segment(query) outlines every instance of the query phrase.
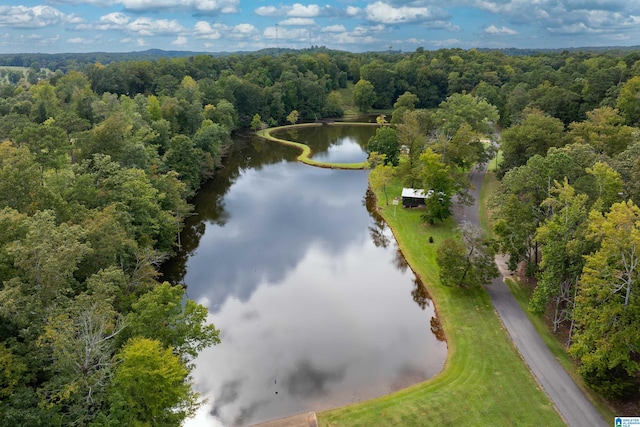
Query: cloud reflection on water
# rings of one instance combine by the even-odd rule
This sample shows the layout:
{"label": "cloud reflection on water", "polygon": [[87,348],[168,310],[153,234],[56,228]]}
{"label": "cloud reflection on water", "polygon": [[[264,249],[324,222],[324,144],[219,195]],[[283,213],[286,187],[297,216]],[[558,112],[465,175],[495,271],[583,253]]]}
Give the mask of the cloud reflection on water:
{"label": "cloud reflection on water", "polygon": [[[379,219],[372,218],[362,204],[367,186],[367,172],[326,170],[293,163],[279,162],[243,171],[215,202],[225,205],[225,222],[209,221],[188,261],[186,280],[189,296],[210,307],[210,319],[221,331],[222,344],[203,351],[197,360],[194,375],[197,388],[210,402],[186,427],[241,426],[306,411],[333,407],[384,394],[434,375],[442,368],[446,354],[446,343],[439,341],[430,331],[437,331],[431,319],[435,314],[424,289],[403,261],[390,232]],[[378,241],[371,240],[372,228]]]}

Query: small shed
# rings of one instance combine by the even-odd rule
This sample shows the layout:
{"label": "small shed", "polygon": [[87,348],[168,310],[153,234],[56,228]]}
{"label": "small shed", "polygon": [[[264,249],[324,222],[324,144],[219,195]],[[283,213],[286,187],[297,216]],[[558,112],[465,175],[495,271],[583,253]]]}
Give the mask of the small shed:
{"label": "small shed", "polygon": [[428,197],[422,189],[404,188],[402,190],[402,204],[404,208],[411,207],[425,206],[425,198]]}

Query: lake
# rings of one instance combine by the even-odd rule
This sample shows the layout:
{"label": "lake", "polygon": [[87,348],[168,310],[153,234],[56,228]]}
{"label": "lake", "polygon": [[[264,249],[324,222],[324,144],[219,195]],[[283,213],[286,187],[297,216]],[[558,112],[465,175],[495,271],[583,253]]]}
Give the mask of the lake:
{"label": "lake", "polygon": [[[318,411],[382,395],[435,376],[443,367],[447,349],[431,301],[399,251],[390,231],[376,214],[367,186],[367,172],[316,168],[295,162],[296,150],[247,135],[235,137],[233,149],[218,176],[205,185],[193,202],[197,213],[188,219],[181,237],[182,250],[162,268],[166,280],[187,285],[187,296],[208,307],[210,320],[221,330],[221,344],[204,350],[197,359],[194,374],[195,387],[209,401],[187,426],[243,426],[308,411]],[[312,146],[314,158],[334,162],[361,162],[367,157],[363,147],[376,128],[355,126],[326,126],[289,131],[289,137]]]}

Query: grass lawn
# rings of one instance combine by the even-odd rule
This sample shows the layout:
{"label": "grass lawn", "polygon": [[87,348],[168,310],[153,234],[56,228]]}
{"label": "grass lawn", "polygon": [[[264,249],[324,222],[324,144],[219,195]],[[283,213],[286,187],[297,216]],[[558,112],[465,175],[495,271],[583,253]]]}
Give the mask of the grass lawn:
{"label": "grass lawn", "polygon": [[[394,217],[394,206],[381,206],[381,213],[393,230],[400,247],[409,263],[425,284],[434,302],[448,342],[448,357],[443,371],[432,379],[384,397],[320,413],[318,417],[321,426],[415,426],[448,425],[501,426],[563,426],[563,422],[553,406],[534,380],[512,344],[493,309],[490,299],[484,289],[462,289],[446,287],[440,284],[435,256],[437,245],[454,235],[455,223],[451,220],[436,226],[426,226],[421,219],[421,210],[398,208]],[[387,187],[390,197],[400,195],[401,186],[397,183]],[[378,201],[384,200],[384,195],[378,194]],[[429,244],[429,237],[433,237],[435,243]]]}

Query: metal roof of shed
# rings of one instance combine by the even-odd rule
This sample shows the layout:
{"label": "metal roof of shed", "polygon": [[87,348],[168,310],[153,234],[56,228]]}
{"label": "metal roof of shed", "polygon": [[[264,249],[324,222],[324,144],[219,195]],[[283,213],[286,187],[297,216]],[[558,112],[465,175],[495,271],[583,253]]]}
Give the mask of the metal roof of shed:
{"label": "metal roof of shed", "polygon": [[424,191],[423,189],[403,188],[402,191],[402,197],[421,198],[426,198],[427,196]]}

